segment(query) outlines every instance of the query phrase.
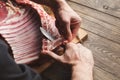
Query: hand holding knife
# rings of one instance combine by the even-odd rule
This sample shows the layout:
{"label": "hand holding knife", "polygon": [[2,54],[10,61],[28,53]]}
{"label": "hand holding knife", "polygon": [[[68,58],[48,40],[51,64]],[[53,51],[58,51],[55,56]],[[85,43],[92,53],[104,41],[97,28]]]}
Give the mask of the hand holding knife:
{"label": "hand holding knife", "polygon": [[45,37],[53,43],[51,44],[50,45],[51,49],[49,50],[52,50],[56,48],[61,45],[61,47],[63,47],[65,50],[65,46],[63,45],[62,45],[64,40],[62,37],[61,37],[57,39],[56,39],[48,32],[44,29],[45,28],[40,27],[40,30]]}

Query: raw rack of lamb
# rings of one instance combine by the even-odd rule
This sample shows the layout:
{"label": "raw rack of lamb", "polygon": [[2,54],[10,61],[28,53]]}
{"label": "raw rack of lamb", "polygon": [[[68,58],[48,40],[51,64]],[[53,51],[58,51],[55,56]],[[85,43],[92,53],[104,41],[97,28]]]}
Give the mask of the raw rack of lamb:
{"label": "raw rack of lamb", "polygon": [[[21,64],[21,63],[28,64],[40,58],[40,52],[42,48],[42,44],[43,36],[39,29],[41,25],[46,31],[47,31],[53,35],[54,37],[59,38],[60,36],[60,35],[55,25],[55,18],[48,15],[41,5],[31,1],[27,0],[16,0],[16,2],[8,0],[9,1],[5,2],[0,1],[0,34],[6,41],[10,46],[11,47],[13,56],[16,62],[16,63]],[[21,4],[18,4],[19,3]]]}

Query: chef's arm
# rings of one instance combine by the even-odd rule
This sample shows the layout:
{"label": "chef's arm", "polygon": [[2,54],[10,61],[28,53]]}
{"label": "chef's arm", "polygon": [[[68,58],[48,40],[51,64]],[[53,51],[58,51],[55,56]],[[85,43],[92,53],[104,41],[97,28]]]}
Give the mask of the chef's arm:
{"label": "chef's arm", "polygon": [[78,64],[74,66],[72,66],[72,79],[70,80],[93,80],[93,72],[92,68],[88,68],[91,66],[86,67],[87,65],[86,66],[82,64]]}

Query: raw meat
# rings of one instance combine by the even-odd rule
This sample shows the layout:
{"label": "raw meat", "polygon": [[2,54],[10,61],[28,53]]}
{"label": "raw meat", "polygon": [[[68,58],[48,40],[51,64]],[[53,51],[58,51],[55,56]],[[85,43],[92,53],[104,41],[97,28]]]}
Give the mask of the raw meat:
{"label": "raw meat", "polygon": [[[55,18],[50,16],[51,15],[48,15],[41,5],[29,0],[15,0],[19,3],[20,3],[24,4],[29,5],[37,11],[41,19],[41,21],[42,27],[46,29],[46,31],[47,31],[52,34],[52,36],[56,37],[56,38],[60,37],[60,36],[57,29],[55,25]],[[52,27],[52,28],[51,29],[51,27]]]}
{"label": "raw meat", "polygon": [[[26,3],[22,3],[25,4],[23,7],[23,5],[18,7],[11,4],[9,4],[13,6],[11,7],[7,6],[0,10],[0,11],[4,12],[3,11],[8,15],[5,15],[2,19],[1,17],[2,22],[0,22],[0,33],[5,39],[7,41],[11,48],[13,52],[14,60],[15,58],[16,63],[20,63],[19,64],[23,63],[27,64],[32,62],[38,59],[40,55],[40,52],[42,48],[42,42],[43,36],[39,29],[40,25],[41,26],[44,28],[54,36],[57,38],[60,37],[60,36],[56,27],[55,26],[55,18],[52,17],[47,14],[44,10],[41,5],[38,4],[28,0],[23,0],[26,1],[28,2]],[[11,8],[13,7],[18,10],[15,10],[15,11]],[[3,9],[6,8],[5,12]],[[28,5],[32,6],[31,7],[27,6]]]}
{"label": "raw meat", "polygon": [[[54,49],[61,44],[62,44],[63,38],[61,38],[59,33],[55,25],[55,18],[48,15],[44,10],[42,6],[36,3],[29,0],[15,0],[19,3],[25,4],[29,5],[37,11],[41,19],[42,27],[48,32],[52,34],[52,36],[56,38],[56,40],[52,42],[51,42],[48,40],[44,39],[43,41],[43,47],[45,47],[46,45],[47,49],[52,50]],[[47,43],[47,45],[45,44],[44,43]]]}

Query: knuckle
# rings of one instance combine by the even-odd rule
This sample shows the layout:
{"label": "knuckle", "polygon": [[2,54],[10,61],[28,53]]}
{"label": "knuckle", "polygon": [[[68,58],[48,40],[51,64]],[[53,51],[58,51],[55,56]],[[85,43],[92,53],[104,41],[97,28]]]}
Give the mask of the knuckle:
{"label": "knuckle", "polygon": [[81,23],[82,19],[80,16],[78,19]]}
{"label": "knuckle", "polygon": [[[72,25],[77,25],[75,24],[80,25],[81,25],[81,23],[82,19],[79,17],[74,17],[71,22]],[[79,27],[78,25],[77,27]]]}
{"label": "knuckle", "polygon": [[62,20],[64,24],[68,24],[70,20],[69,18],[62,18]]}
{"label": "knuckle", "polygon": [[77,17],[77,21],[78,21],[80,25],[82,21],[82,18],[81,17]]}
{"label": "knuckle", "polygon": [[81,23],[82,19],[77,13],[74,17],[79,21],[80,21]]}

